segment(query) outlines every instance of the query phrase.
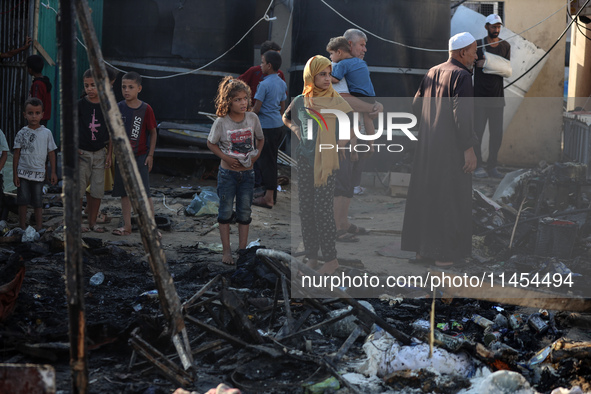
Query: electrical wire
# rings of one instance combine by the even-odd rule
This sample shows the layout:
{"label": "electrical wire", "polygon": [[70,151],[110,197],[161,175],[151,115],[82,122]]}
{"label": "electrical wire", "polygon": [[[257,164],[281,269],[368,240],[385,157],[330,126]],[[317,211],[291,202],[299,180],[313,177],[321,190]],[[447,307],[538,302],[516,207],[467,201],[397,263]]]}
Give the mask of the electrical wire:
{"label": "electrical wire", "polygon": [[[185,72],[178,73],[165,76],[148,76],[142,75],[142,78],[159,80],[157,79],[167,79],[185,75],[193,74],[207,67],[216,62],[227,54],[246,38],[246,37],[257,25],[263,21],[267,21],[268,22],[276,19],[276,17],[269,17],[268,13],[272,5],[274,0],[270,0],[269,4],[264,14],[235,44],[219,56],[208,63],[196,69]],[[127,72],[115,66],[104,60],[103,60],[105,64],[120,72]],[[48,0],[48,4],[41,3],[45,8],[53,10],[57,16],[58,12],[50,6]],[[77,40],[86,51],[87,48],[81,40],[78,37]]]}
{"label": "electrical wire", "polygon": [[282,43],[281,48],[283,48],[285,44],[286,40],[289,30],[290,25],[293,17],[293,7],[294,9],[293,3],[290,11],[290,15],[287,26],[286,28],[284,37]]}
{"label": "electrical wire", "polygon": [[[340,13],[330,5],[324,0],[319,0],[335,13],[347,22],[368,34],[376,38],[389,43],[401,46],[406,48],[430,52],[448,52],[448,49],[432,49],[412,46],[384,38],[362,27],[350,20]],[[506,41],[514,37],[519,36],[544,22],[559,12],[569,4],[567,3],[559,9],[540,21],[524,30],[511,36],[496,42],[482,45],[477,47],[482,47],[492,45],[502,41]],[[571,2],[575,0],[570,0]]]}
{"label": "electrical wire", "polygon": [[569,29],[576,20],[576,19],[583,10],[591,1],[591,0],[587,0],[584,4],[579,10],[575,16],[561,34],[555,42],[541,58],[520,76],[504,87],[506,89],[514,84],[522,78],[538,65],[553,49],[564,36]]}

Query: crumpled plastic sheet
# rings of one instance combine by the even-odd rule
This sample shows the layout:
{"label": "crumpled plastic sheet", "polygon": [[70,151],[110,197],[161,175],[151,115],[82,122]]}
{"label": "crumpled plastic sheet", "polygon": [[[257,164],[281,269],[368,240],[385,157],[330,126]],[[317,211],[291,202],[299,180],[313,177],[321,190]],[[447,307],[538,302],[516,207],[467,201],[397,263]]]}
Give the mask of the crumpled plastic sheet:
{"label": "crumpled plastic sheet", "polygon": [[362,346],[368,358],[363,365],[359,368],[359,372],[369,376],[375,375],[382,377],[396,371],[424,369],[427,368],[434,372],[441,374],[453,374],[468,377],[472,376],[475,370],[474,364],[470,357],[464,353],[451,353],[443,349],[435,347],[433,350],[433,357],[429,358],[429,344],[421,344],[414,346],[402,346],[393,338],[388,334],[384,334],[378,339],[371,339]]}

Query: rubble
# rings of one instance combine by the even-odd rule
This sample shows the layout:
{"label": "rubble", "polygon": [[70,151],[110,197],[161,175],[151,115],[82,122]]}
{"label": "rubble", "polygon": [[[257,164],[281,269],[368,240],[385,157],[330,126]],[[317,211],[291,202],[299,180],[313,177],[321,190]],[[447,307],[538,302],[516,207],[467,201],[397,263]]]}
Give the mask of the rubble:
{"label": "rubble", "polygon": [[[499,370],[533,392],[548,393],[560,388],[591,390],[590,341],[586,334],[591,324],[588,301],[580,297],[557,300],[526,290],[481,288],[470,294],[443,293],[434,303],[433,357],[429,359],[431,296],[412,288],[400,288],[395,292],[361,302],[339,289],[329,298],[310,298],[288,280],[298,271],[313,274],[287,254],[265,248],[265,236],[240,253],[236,270],[215,263],[219,257],[215,252],[215,218],[170,216],[171,231],[193,236],[191,244],[168,243],[168,268],[179,298],[193,361],[186,370],[171,339],[172,327],[162,308],[150,265],[137,240],[84,238],[84,275],[89,363],[89,383],[96,392],[165,393],[179,386],[202,393],[222,382],[247,392],[299,392],[330,389],[346,392],[471,392],[484,392],[483,379],[498,381]],[[1,361],[13,363],[52,362],[62,391],[68,380],[68,322],[63,285],[64,272],[63,229],[48,229],[37,242],[23,244],[17,238],[2,244],[0,269],[6,267],[6,260],[21,261],[27,272],[13,313],[0,327]],[[512,250],[508,250],[522,195],[509,202],[495,202],[485,196],[475,196],[475,226],[481,232],[490,231],[478,238],[482,264],[507,270],[585,275],[589,270],[586,248],[586,225],[569,214],[561,217],[548,209],[556,204],[535,194],[526,200],[515,234]],[[538,215],[577,223],[577,233],[570,258],[534,254],[538,220],[533,220],[536,202],[541,201]],[[180,215],[196,192],[163,187],[157,190]],[[523,299],[521,307],[504,303],[509,291],[515,291],[514,299]],[[348,326],[338,334],[328,328],[336,323]],[[89,285],[92,277],[105,276],[98,286]],[[373,352],[373,369],[369,368],[369,351]],[[574,205],[569,209],[583,212],[583,205]],[[109,207],[111,217],[118,213]]]}

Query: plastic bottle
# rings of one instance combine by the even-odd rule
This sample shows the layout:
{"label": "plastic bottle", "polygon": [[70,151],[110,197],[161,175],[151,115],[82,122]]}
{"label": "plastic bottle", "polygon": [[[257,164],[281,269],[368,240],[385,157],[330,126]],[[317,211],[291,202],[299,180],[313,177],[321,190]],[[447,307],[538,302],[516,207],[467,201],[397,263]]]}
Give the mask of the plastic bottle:
{"label": "plastic bottle", "polygon": [[105,278],[104,274],[102,272],[98,272],[90,278],[90,284],[94,286],[98,286],[98,285],[102,284]]}

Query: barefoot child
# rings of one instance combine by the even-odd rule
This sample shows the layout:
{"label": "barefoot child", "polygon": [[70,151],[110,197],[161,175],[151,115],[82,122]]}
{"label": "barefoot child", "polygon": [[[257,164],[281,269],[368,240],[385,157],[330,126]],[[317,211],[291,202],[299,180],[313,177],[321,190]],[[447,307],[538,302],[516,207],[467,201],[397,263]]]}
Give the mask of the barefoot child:
{"label": "barefoot child", "polygon": [[90,189],[86,196],[87,200],[88,227],[82,227],[82,233],[91,231],[103,233],[107,230],[103,227],[97,224],[97,219],[101,201],[104,196],[105,170],[111,167],[112,144],[102,112],[97,88],[90,69],[83,74],[83,82],[86,95],[78,101],[79,124],[79,159],[81,194],[81,203],[88,184]]}
{"label": "barefoot child", "polygon": [[[264,135],[257,115],[248,111],[250,104],[250,89],[243,81],[227,76],[220,82],[215,102],[218,119],[213,123],[207,142],[208,148],[221,159],[218,175],[218,183],[217,190],[220,201],[218,216],[220,235],[223,248],[223,254],[222,263],[230,265],[234,264],[230,244],[230,224],[234,218],[238,224],[239,236],[239,249],[246,248],[251,217],[251,205],[253,197],[254,181],[253,163],[257,160],[264,145]],[[236,213],[233,212],[234,200],[236,198]],[[254,144],[256,139],[256,148]]]}
{"label": "barefoot child", "polygon": [[22,229],[26,228],[27,205],[33,205],[37,232],[42,229],[42,189],[46,173],[46,161],[48,157],[51,165],[51,175],[50,179],[52,186],[57,183],[55,150],[57,149],[51,131],[41,124],[44,112],[42,100],[35,98],[26,99],[24,116],[28,124],[20,130],[15,137],[13,157],[13,180],[17,190],[17,200],[19,215],[19,223]]}
{"label": "barefoot child", "polygon": [[253,110],[259,117],[265,140],[265,144],[259,159],[255,165],[260,171],[265,192],[263,196],[254,199],[253,204],[266,208],[272,208],[276,202],[277,188],[277,156],[284,132],[283,128],[282,115],[285,109],[286,92],[287,88],[286,84],[277,74],[282,61],[280,53],[273,51],[267,51],[261,58],[261,68],[265,77],[259,85],[255,96]]}
{"label": "barefoot child", "polygon": [[[149,173],[152,169],[154,152],[156,146],[157,130],[157,123],[151,106],[137,98],[142,89],[141,76],[135,72],[128,72],[122,78],[122,92],[125,99],[117,104],[122,115],[127,135],[130,141],[138,168],[149,202],[151,210],[154,214],[153,200],[151,196],[149,182]],[[125,226],[113,230],[112,234],[120,236],[130,235],[132,230],[131,215],[131,202],[125,190],[118,164],[115,173],[115,181],[112,194],[113,197],[121,197],[122,214]]]}

